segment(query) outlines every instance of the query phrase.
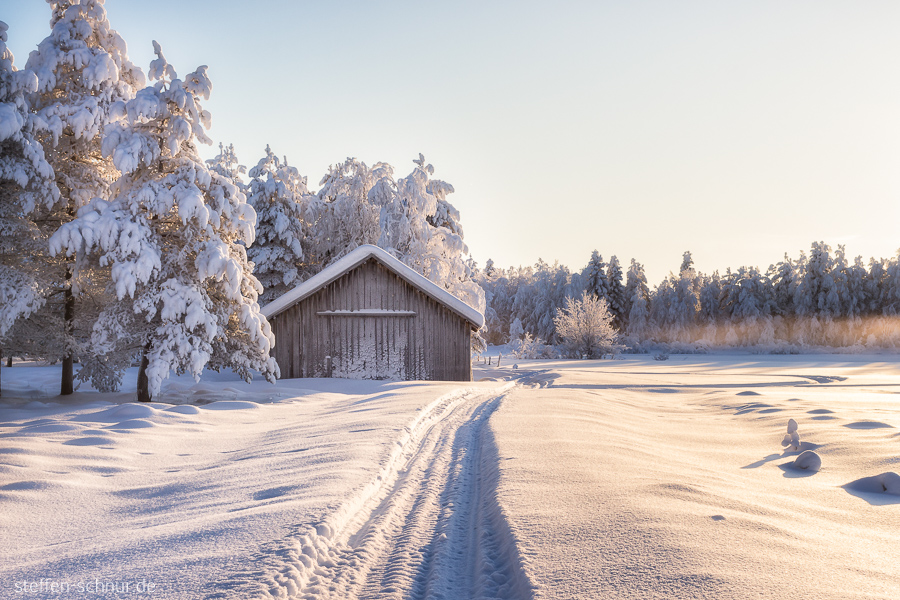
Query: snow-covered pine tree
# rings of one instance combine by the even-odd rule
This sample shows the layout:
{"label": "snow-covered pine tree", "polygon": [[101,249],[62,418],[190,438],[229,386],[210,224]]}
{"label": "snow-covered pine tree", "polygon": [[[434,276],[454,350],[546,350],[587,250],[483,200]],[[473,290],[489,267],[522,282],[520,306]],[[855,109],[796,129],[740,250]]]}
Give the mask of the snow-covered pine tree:
{"label": "snow-covered pine tree", "polygon": [[287,160],[281,161],[267,145],[266,154],[250,172],[250,194],[247,201],[255,210],[257,215],[255,240],[246,253],[255,266],[254,273],[264,288],[260,298],[263,303],[270,302],[298,284],[304,279],[304,269],[310,235],[307,210],[311,198],[306,185],[306,177],[300,175],[297,169],[288,165]]}
{"label": "snow-covered pine tree", "polygon": [[624,327],[627,317],[625,312],[627,304],[625,294],[625,288],[623,284],[623,273],[617,257],[614,254],[610,259],[607,269],[608,308],[613,317],[613,325],[619,332],[624,331]]}
{"label": "snow-covered pine tree", "polygon": [[739,326],[741,342],[745,345],[771,344],[774,340],[774,325],[772,321],[772,308],[774,303],[771,296],[772,288],[767,278],[755,267],[742,267],[738,270],[735,284],[736,296],[732,311],[732,319],[735,325]]}
{"label": "snow-covered pine tree", "polygon": [[608,299],[608,294],[607,265],[597,250],[594,250],[588,263],[582,272],[584,283],[584,293],[599,299]]}
{"label": "snow-covered pine tree", "polygon": [[60,197],[52,168],[46,160],[42,146],[35,136],[36,121],[25,96],[37,90],[38,78],[29,70],[20,71],[15,68],[13,55],[6,45],[8,26],[0,20],[0,350],[8,356],[26,353],[23,345],[30,337],[24,332],[13,328],[45,304],[54,282],[47,276],[46,236],[35,221],[54,207]]}
{"label": "snow-covered pine tree", "polygon": [[861,255],[854,259],[853,265],[848,265],[844,267],[845,292],[842,298],[842,314],[847,318],[847,338],[844,344],[851,345],[865,342],[863,319],[869,315],[868,308],[871,303],[866,286],[867,271]]}
{"label": "snow-covered pine tree", "polygon": [[460,213],[446,198],[448,194],[455,192],[453,186],[446,182],[439,180],[429,179],[426,190],[436,198],[436,206],[434,214],[428,216],[427,220],[432,226],[437,228],[444,227],[448,229],[454,234],[462,238],[464,237],[462,226],[460,222]]}
{"label": "snow-covered pine tree", "polygon": [[[366,244],[377,244],[381,233],[379,221],[382,203],[393,197],[393,168],[384,163],[377,163],[371,168],[358,159],[348,158],[342,163],[330,166],[328,172],[319,183],[320,187],[310,220],[316,224],[311,241],[313,247],[311,261],[319,269],[323,268],[359,246]],[[376,191],[372,189],[379,181],[384,187]],[[377,192],[389,191],[386,197]]]}
{"label": "snow-covered pine tree", "polygon": [[229,178],[237,185],[241,188],[245,195],[248,193],[248,186],[243,182],[243,177],[247,172],[246,167],[240,163],[235,151],[232,143],[227,146],[220,142],[219,145],[219,154],[212,159],[206,161],[209,169]]}
{"label": "snow-covered pine tree", "polygon": [[251,272],[244,245],[253,243],[256,214],[232,179],[209,170],[197,154],[196,142],[210,143],[203,129],[209,126],[210,114],[201,107],[200,98],[208,99],[211,87],[204,65],[181,81],[155,41],[156,59],[150,63],[149,77],[157,83],[144,89],[121,108],[127,119],[104,136],[103,153],[112,157],[122,176],[116,181],[110,202],[98,199],[80,211],[77,219],[64,225],[51,239],[51,251],[83,254],[94,261],[111,265],[111,288],[118,300],[105,307],[92,338],[95,351],[110,358],[113,371],[122,367],[122,359],[143,352],[138,380],[138,399],[145,402],[158,393],[170,371],[188,372],[198,379],[203,369],[229,367],[249,381],[254,369],[274,381],[278,367],[269,355],[275,341],[268,323],[260,313],[257,298],[262,288]]}
{"label": "snow-covered pine tree", "polygon": [[504,297],[506,292],[502,269],[496,268],[492,260],[488,259],[484,269],[475,269],[475,280],[484,291],[486,304],[485,325],[483,332],[483,337],[486,343],[497,345],[507,342],[506,333],[508,328],[504,327],[496,307],[506,303]]}
{"label": "snow-covered pine tree", "polygon": [[676,341],[689,342],[693,340],[696,333],[695,326],[697,322],[697,315],[699,308],[699,277],[693,266],[693,261],[690,252],[685,252],[677,281],[673,282],[675,293],[677,299],[672,306],[671,322],[673,327],[673,332]]}
{"label": "snow-covered pine tree", "polygon": [[574,297],[581,291],[573,289],[570,285],[570,274],[568,268],[555,261],[552,266],[539,259],[534,271],[533,288],[532,313],[529,320],[533,327],[530,331],[527,326],[525,330],[531,333],[536,337],[552,344],[557,343],[556,330],[554,319],[560,309],[566,305],[567,298]]}
{"label": "snow-covered pine tree", "polygon": [[[107,199],[109,186],[118,174],[110,161],[103,157],[101,151],[101,135],[106,127],[120,116],[111,107],[132,98],[145,81],[143,73],[128,60],[125,41],[109,25],[102,0],[47,0],[51,10],[51,32],[29,56],[26,66],[38,76],[39,86],[30,100],[46,134],[41,138],[48,161],[54,170],[61,198],[54,211],[43,220],[44,231],[50,235],[62,224],[72,220],[79,209],[95,198]],[[95,316],[84,302],[90,296],[80,294],[85,287],[100,284],[109,275],[97,264],[89,271],[76,255],[48,265],[48,276],[56,280],[55,286],[61,290],[61,307],[56,301],[47,304],[46,310],[62,312],[62,329],[46,329],[43,338],[44,357],[53,360],[62,359],[61,394],[70,394],[74,389],[74,356],[80,341],[87,336]],[[44,315],[46,322],[54,321],[55,315]]]}
{"label": "snow-covered pine tree", "polygon": [[651,336],[661,341],[669,342],[678,341],[677,318],[679,309],[675,290],[678,280],[671,272],[655,288],[651,296],[649,306],[649,321],[651,328]]}
{"label": "snow-covered pine tree", "polygon": [[432,165],[426,163],[421,153],[418,159],[413,161],[417,165],[410,175],[393,183],[390,179],[391,172],[385,168],[370,193],[371,201],[381,206],[380,221],[381,232],[378,245],[430,280],[442,286],[465,302],[483,313],[485,309],[484,291],[473,279],[465,260],[468,250],[458,227],[458,234],[445,226],[433,226],[428,219],[435,219],[440,203],[446,204],[445,195],[454,189],[449,184],[431,179],[434,169]]}
{"label": "snow-covered pine tree", "polygon": [[509,342],[511,343],[516,340],[521,340],[525,333],[521,320],[517,316],[512,322],[509,327]]}
{"label": "snow-covered pine tree", "polygon": [[799,331],[802,342],[821,345],[829,344],[833,319],[840,315],[841,304],[838,287],[833,276],[833,259],[830,254],[831,248],[823,242],[814,242],[811,247],[809,258],[799,284],[795,290],[794,301],[799,319]]}
{"label": "snow-covered pine tree", "polygon": [[625,296],[628,303],[628,316],[626,328],[629,343],[636,344],[647,339],[650,308],[649,301],[649,290],[645,273],[641,264],[632,258],[626,277]]}
{"label": "snow-covered pine tree", "polygon": [[862,313],[868,315],[880,314],[884,305],[885,278],[886,276],[886,260],[871,258],[869,264],[867,272],[864,279],[864,287],[865,291],[864,296],[868,301]]}
{"label": "snow-covered pine tree", "polygon": [[699,306],[698,318],[702,331],[702,341],[709,345],[715,345],[719,342],[718,337],[722,316],[720,301],[722,292],[721,281],[717,271],[711,275],[703,276],[701,280],[700,291],[698,300]]}

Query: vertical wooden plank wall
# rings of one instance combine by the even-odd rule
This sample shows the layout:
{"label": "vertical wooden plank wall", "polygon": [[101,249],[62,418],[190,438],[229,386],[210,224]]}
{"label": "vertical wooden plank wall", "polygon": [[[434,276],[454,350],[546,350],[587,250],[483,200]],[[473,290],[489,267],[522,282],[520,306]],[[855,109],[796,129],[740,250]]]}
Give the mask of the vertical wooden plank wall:
{"label": "vertical wooden plank wall", "polygon": [[273,318],[273,331],[276,337],[275,356],[281,370],[281,378],[326,377],[325,368],[326,355],[337,361],[341,355],[351,355],[360,349],[360,338],[368,326],[371,334],[372,323],[366,318],[330,317],[317,314],[323,311],[377,309],[416,312],[416,317],[406,317],[408,325],[400,323],[401,317],[374,317],[375,336],[379,343],[380,360],[387,360],[392,351],[405,346],[407,350],[402,359],[407,379],[467,381],[472,379],[470,354],[471,326],[467,321],[440,303],[418,290],[374,259],[370,259]]}

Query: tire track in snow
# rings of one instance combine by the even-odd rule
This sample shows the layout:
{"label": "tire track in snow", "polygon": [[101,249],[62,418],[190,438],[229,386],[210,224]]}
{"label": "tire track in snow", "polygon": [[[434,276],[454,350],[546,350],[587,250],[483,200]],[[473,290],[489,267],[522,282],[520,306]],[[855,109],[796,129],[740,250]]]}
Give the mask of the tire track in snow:
{"label": "tire track in snow", "polygon": [[524,573],[515,543],[496,500],[497,452],[486,421],[504,397],[469,388],[441,397],[424,409],[396,443],[395,450],[379,474],[361,492],[318,525],[299,527],[291,536],[262,548],[257,557],[257,568],[237,576],[235,585],[209,597],[274,598],[467,598],[532,598],[532,587]]}

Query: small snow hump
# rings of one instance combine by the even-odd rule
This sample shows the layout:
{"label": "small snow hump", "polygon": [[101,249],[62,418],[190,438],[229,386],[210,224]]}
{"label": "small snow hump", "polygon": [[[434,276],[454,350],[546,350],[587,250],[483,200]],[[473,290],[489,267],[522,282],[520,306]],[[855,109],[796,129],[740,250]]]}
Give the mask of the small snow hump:
{"label": "small snow hump", "polygon": [[881,493],[900,496],[900,475],[894,472],[886,472],[875,476],[866,477],[856,480],[844,486],[845,488],[859,492],[870,493]]}
{"label": "small snow hump", "polygon": [[822,465],[821,457],[814,451],[807,450],[803,452],[797,457],[793,463],[795,468],[813,472],[818,472]]}

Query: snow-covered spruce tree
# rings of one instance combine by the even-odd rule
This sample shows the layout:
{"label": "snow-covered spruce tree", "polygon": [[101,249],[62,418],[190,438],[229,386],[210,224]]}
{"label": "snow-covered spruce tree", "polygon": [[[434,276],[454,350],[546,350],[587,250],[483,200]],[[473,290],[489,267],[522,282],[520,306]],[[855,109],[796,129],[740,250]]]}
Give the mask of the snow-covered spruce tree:
{"label": "snow-covered spruce tree", "polygon": [[248,187],[243,181],[243,177],[247,172],[246,167],[240,163],[235,151],[232,143],[227,146],[220,142],[219,147],[219,154],[212,159],[208,159],[206,163],[209,169],[229,178],[246,194],[250,191]]}
{"label": "snow-covered spruce tree", "polygon": [[625,294],[625,288],[623,284],[623,273],[617,257],[614,254],[610,259],[607,269],[608,307],[613,317],[613,326],[620,332],[624,331],[624,327],[627,317],[625,312],[627,304]]}
{"label": "snow-covered spruce tree", "polygon": [[841,307],[840,288],[833,272],[834,261],[830,254],[831,248],[823,242],[814,242],[811,246],[809,258],[799,284],[795,290],[794,301],[799,319],[799,336],[801,343],[827,345],[831,342],[833,318],[840,316]]}
{"label": "snow-covered spruce tree", "polygon": [[[109,185],[118,175],[112,163],[102,156],[100,144],[103,130],[119,116],[112,111],[113,105],[133,98],[136,90],[144,85],[144,74],[128,60],[125,41],[109,25],[102,0],[47,0],[51,10],[51,32],[29,56],[26,66],[38,76],[39,86],[30,101],[45,134],[41,138],[47,158],[54,171],[61,198],[54,211],[44,217],[40,226],[50,235],[62,224],[72,220],[79,209],[95,198],[107,199]],[[74,359],[79,345],[88,335],[96,314],[98,289],[109,273],[96,263],[89,269],[76,254],[47,265],[47,276],[55,280],[55,287],[62,292],[54,295],[43,310],[58,314],[34,315],[45,323],[61,323],[60,327],[46,327],[43,336],[42,357],[52,360],[62,359],[61,394],[70,394],[74,389]]]}
{"label": "snow-covered spruce tree", "polygon": [[649,305],[649,320],[651,327],[651,335],[660,341],[667,342],[677,341],[677,322],[678,304],[675,290],[678,280],[671,273],[654,288]]}
{"label": "snow-covered spruce tree", "polygon": [[632,258],[626,277],[625,295],[628,303],[628,318],[626,326],[627,339],[630,344],[636,345],[648,338],[649,334],[650,299],[646,276],[641,264]]}
{"label": "snow-covered spruce tree", "polygon": [[771,345],[774,341],[774,323],[772,319],[772,308],[774,304],[772,297],[772,287],[770,281],[755,267],[742,267],[738,270],[736,283],[737,297],[731,313],[734,324],[739,327],[741,343],[746,346]]}
{"label": "snow-covered spruce tree", "polygon": [[[363,162],[354,158],[348,158],[342,163],[330,166],[328,172],[319,183],[320,189],[316,196],[317,202],[311,205],[310,218],[315,224],[315,230],[311,236],[312,254],[310,261],[318,270],[337,260],[360,245],[377,244],[381,234],[380,223],[381,206],[393,197],[393,168],[385,163],[376,163],[371,169]],[[378,190],[373,189],[379,181],[384,185]],[[382,196],[379,191],[387,191],[387,196]]]}
{"label": "snow-covered spruce tree", "polygon": [[607,274],[607,265],[597,250],[594,250],[588,263],[582,273],[584,280],[584,292],[598,299],[606,299],[609,293]]}
{"label": "snow-covered spruce tree", "polygon": [[484,290],[486,307],[485,312],[485,325],[482,332],[485,343],[499,345],[506,341],[503,328],[498,314],[494,306],[495,294],[505,292],[495,279],[500,278],[501,270],[496,268],[492,260],[488,259],[484,269],[473,269],[474,277],[479,286]]}
{"label": "snow-covered spruce tree", "polygon": [[450,185],[430,178],[434,171],[433,165],[425,164],[424,157],[420,154],[412,174],[391,184],[389,172],[384,172],[373,187],[371,193],[372,201],[381,206],[380,220],[381,232],[378,245],[430,280],[442,286],[465,302],[483,313],[485,309],[484,291],[474,280],[464,257],[468,254],[468,249],[463,240],[461,227],[455,232],[445,226],[434,226],[428,220],[437,218],[439,204],[446,203],[445,195],[454,190]]}
{"label": "snow-covered spruce tree", "polygon": [[554,319],[557,336],[561,341],[569,356],[575,358],[601,358],[605,355],[617,352],[621,348],[617,342],[617,333],[612,324],[613,316],[608,310],[606,300],[597,298],[586,293],[581,299],[576,300],[570,297],[566,299],[566,303]]}
{"label": "snow-covered spruce tree", "polygon": [[534,279],[535,296],[533,320],[536,325],[534,336],[554,345],[558,340],[554,318],[566,304],[569,298],[576,297],[580,290],[574,289],[570,284],[570,273],[567,267],[555,261],[551,267],[539,259]]}
{"label": "snow-covered spruce tree", "polygon": [[263,303],[270,302],[298,284],[303,280],[304,261],[308,253],[304,246],[308,245],[310,236],[307,209],[311,197],[306,186],[306,177],[301,176],[296,168],[289,166],[286,159],[282,162],[267,145],[266,154],[250,172],[250,192],[248,203],[257,211],[256,238],[247,251],[248,257],[255,264],[254,274],[263,286],[263,292],[260,298]]}
{"label": "snow-covered spruce tree", "polygon": [[262,288],[251,272],[244,245],[253,243],[256,215],[232,179],[209,170],[197,154],[196,141],[210,143],[204,132],[210,121],[209,113],[201,109],[200,98],[208,99],[211,87],[204,65],[181,81],[154,41],[156,59],[150,63],[149,77],[157,83],[144,89],[121,108],[128,118],[104,136],[103,153],[112,157],[122,176],[114,183],[111,201],[97,199],[81,210],[77,219],[64,225],[51,239],[51,251],[83,254],[98,263],[111,265],[111,284],[117,300],[104,309],[93,335],[94,351],[110,358],[112,371],[119,370],[135,351],[143,352],[138,380],[138,400],[149,401],[171,371],[188,372],[198,379],[203,369],[229,367],[248,381],[256,369],[273,381],[278,367],[269,354],[275,341],[268,323],[260,313],[257,298]]}
{"label": "snow-covered spruce tree", "polygon": [[698,316],[701,328],[700,341],[708,346],[712,346],[718,344],[718,331],[721,319],[721,307],[720,302],[722,291],[720,278],[717,271],[710,275],[702,277],[698,302],[699,309]]}
{"label": "snow-covered spruce tree", "polygon": [[35,137],[36,120],[26,100],[26,94],[37,91],[38,81],[33,72],[16,70],[12,53],[7,46],[7,25],[0,20],[0,348],[5,355],[26,354],[24,344],[29,339],[18,325],[45,304],[54,282],[48,278],[46,236],[35,221],[54,207],[59,197],[52,168],[46,160],[42,146]]}

